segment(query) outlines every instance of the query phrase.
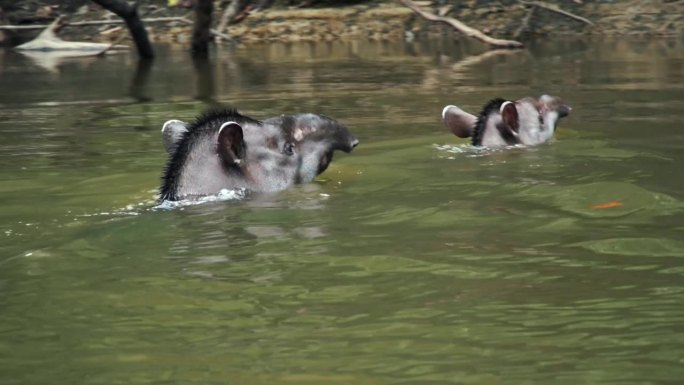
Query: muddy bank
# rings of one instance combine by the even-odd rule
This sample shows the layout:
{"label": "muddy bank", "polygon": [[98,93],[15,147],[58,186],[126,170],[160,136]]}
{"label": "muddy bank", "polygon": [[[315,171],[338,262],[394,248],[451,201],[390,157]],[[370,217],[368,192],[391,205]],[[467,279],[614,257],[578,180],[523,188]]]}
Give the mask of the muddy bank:
{"label": "muddy bank", "polygon": [[[597,1],[584,3],[580,0],[547,2],[561,6],[565,10],[591,20],[593,26],[545,9],[529,6],[516,1],[470,0],[449,7],[425,1],[421,2],[425,10],[448,12],[447,16],[458,19],[493,36],[500,37],[522,36],[526,34],[567,35],[571,34],[682,36],[684,29],[684,2],[663,0]],[[333,8],[274,8],[251,13],[240,23],[229,26],[222,32],[232,37],[237,44],[274,41],[327,41],[359,39],[382,40],[457,34],[448,27],[428,22],[417,16],[410,10],[395,2],[380,1]],[[6,1],[2,2],[1,23],[26,25],[46,23],[59,14],[68,13],[71,21],[119,19],[116,16],[89,2],[74,0],[61,3],[35,0],[19,6]],[[146,22],[151,39],[155,42],[190,44],[191,25],[182,21]],[[113,41],[126,32],[122,25],[101,25],[82,27],[65,27],[60,34],[65,39],[91,41]],[[176,17],[193,18],[192,9],[166,6],[166,1],[150,0],[139,2],[141,16],[150,19]],[[38,30],[23,31],[0,31],[0,40],[6,45],[13,45],[37,35]],[[214,20],[219,20],[222,9],[217,7]]]}
{"label": "muddy bank", "polygon": [[[452,7],[447,16],[456,18],[492,36],[507,38],[522,34],[567,35],[589,34],[596,35],[644,35],[681,36],[684,30],[684,6],[681,2],[647,1],[596,2],[591,4],[578,4],[566,1],[556,2],[568,11],[591,20],[595,25],[587,24],[545,9],[536,8],[524,26],[523,22],[531,8],[517,2],[471,0]],[[227,33],[245,42],[264,41],[333,40],[340,38],[364,38],[379,40],[406,36],[406,32],[415,37],[450,34],[459,35],[449,27],[425,21],[407,8],[393,2],[370,5],[364,5],[339,9],[290,10],[274,10],[250,15],[243,23],[228,28]],[[438,13],[437,7],[424,7]]]}

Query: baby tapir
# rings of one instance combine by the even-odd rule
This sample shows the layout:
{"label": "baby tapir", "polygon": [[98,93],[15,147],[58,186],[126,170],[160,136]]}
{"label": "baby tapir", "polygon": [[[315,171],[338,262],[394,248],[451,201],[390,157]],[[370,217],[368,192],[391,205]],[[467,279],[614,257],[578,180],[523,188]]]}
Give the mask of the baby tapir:
{"label": "baby tapir", "polygon": [[442,112],[442,118],[445,125],[457,136],[464,138],[472,137],[472,145],[477,146],[497,147],[520,144],[527,145],[537,145],[547,141],[553,137],[558,120],[568,115],[572,108],[563,102],[559,97],[543,95],[537,99],[529,97],[514,101],[495,99],[486,104],[478,117],[470,114],[453,105],[446,106]]}
{"label": "baby tapir", "polygon": [[200,116],[190,125],[178,120],[170,120],[163,125],[162,132],[163,141],[169,156],[160,189],[160,200],[171,200],[190,199],[219,193],[222,189],[245,189],[256,192],[271,192],[283,190],[295,184],[310,182],[330,165],[335,149],[349,153],[359,142],[344,125],[331,118],[314,114],[284,115],[263,121],[259,121],[243,115],[232,109],[211,111]]}

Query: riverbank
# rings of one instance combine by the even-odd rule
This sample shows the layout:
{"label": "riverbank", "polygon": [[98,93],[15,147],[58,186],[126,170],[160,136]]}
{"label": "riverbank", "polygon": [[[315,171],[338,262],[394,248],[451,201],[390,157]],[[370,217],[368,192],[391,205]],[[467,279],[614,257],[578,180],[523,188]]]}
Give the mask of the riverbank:
{"label": "riverbank", "polygon": [[[618,3],[599,1],[585,4],[578,0],[571,2],[558,2],[564,10],[589,20],[592,24],[586,23],[551,10],[518,2],[483,0],[469,0],[447,9],[443,7],[439,10],[430,6],[430,2],[421,2],[424,8],[435,13],[440,11],[492,36],[505,38],[532,35],[629,35],[682,36],[684,29],[684,15],[681,1],[622,1]],[[386,40],[398,38],[458,34],[446,25],[427,22],[399,3],[379,1],[341,7],[319,8],[274,8],[251,13],[240,23],[226,27],[223,32],[238,44],[275,41],[285,42],[308,41],[330,41],[352,39]],[[152,42],[189,44],[192,26],[186,20],[164,20],[172,17],[192,20],[193,12],[185,8],[167,7],[163,1],[141,1],[140,12],[143,18],[162,21],[150,21],[146,23]],[[126,32],[122,25],[103,24],[97,26],[67,27],[60,33],[66,40],[113,41]],[[94,5],[88,4],[69,10],[71,22],[90,20],[119,20],[116,16]],[[50,1],[43,1],[44,5],[21,10],[25,14],[43,15],[45,21],[67,10],[49,6]],[[40,31],[36,30],[20,32],[5,31],[1,39],[6,45],[30,38]],[[12,12],[2,14],[4,24],[12,23]],[[220,8],[214,16],[217,21],[220,17]]]}

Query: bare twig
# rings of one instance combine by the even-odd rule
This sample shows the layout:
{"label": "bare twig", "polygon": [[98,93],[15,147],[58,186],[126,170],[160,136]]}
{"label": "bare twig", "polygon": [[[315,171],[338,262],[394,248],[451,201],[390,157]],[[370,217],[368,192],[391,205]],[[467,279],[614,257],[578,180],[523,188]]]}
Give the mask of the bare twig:
{"label": "bare twig", "polygon": [[579,16],[567,11],[563,10],[559,7],[553,4],[546,3],[541,1],[535,1],[517,0],[522,4],[530,6],[533,6],[545,9],[565,16],[576,20],[580,21],[589,25],[594,25],[594,23],[587,19],[583,17]]}
{"label": "bare twig", "polygon": [[447,24],[466,35],[467,36],[477,39],[492,46],[500,48],[522,48],[523,44],[517,41],[499,39],[493,38],[476,29],[470,27],[456,19],[447,17],[441,17],[423,10],[410,0],[397,0],[403,5],[407,7],[420,16],[430,21],[439,22]]}

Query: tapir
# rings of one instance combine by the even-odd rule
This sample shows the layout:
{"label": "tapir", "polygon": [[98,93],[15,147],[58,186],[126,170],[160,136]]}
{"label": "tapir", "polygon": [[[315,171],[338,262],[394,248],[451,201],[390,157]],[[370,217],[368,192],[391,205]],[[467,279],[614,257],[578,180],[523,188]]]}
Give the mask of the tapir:
{"label": "tapir", "polygon": [[572,108],[557,96],[543,95],[537,99],[529,97],[514,101],[497,98],[487,103],[477,117],[453,105],[449,105],[443,108],[442,117],[444,124],[457,136],[463,138],[472,138],[472,146],[499,147],[517,145],[536,145],[549,141],[554,135],[557,123],[562,118],[568,116]]}
{"label": "tapir", "polygon": [[163,142],[169,156],[162,178],[162,183],[159,189],[160,201],[167,200],[195,199],[199,197],[216,194],[225,189],[243,189],[254,192],[272,192],[284,190],[293,185],[310,182],[327,169],[332,160],[334,151],[351,152],[359,143],[346,126],[332,118],[315,114],[283,115],[261,121],[243,115],[234,109],[220,109],[207,112],[188,123],[178,120],[168,120],[162,127]]}

